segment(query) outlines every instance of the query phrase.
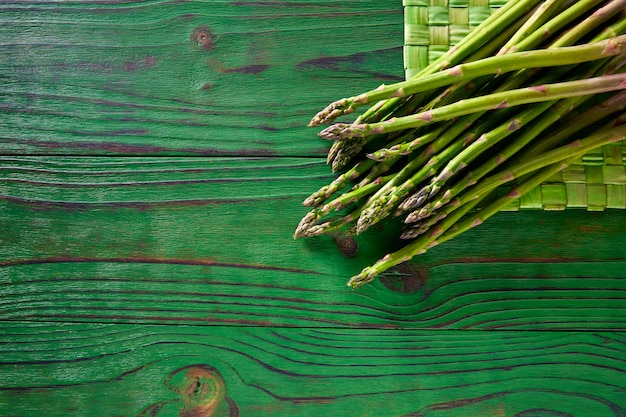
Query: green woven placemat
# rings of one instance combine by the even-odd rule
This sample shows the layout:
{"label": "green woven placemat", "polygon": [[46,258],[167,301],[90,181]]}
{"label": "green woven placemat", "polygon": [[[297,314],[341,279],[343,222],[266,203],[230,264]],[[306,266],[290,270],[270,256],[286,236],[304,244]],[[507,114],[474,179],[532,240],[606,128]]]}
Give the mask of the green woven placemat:
{"label": "green woven placemat", "polygon": [[[537,209],[552,210],[562,210],[568,208],[585,208],[591,211],[600,211],[606,208],[617,209],[626,209],[626,171],[624,157],[626,153],[626,146],[623,142],[606,146],[584,156],[578,163],[571,165],[563,171],[521,198],[513,201],[503,210]],[[438,58],[490,15],[493,11],[507,2],[507,0],[404,0],[404,66],[406,78],[410,78],[431,62]],[[502,188],[500,192],[505,193],[508,189]]]}
{"label": "green woven placemat", "polygon": [[488,17],[493,10],[505,4],[507,0],[404,0],[404,65],[407,78],[411,77],[430,62],[436,59],[465,36],[475,27]]}

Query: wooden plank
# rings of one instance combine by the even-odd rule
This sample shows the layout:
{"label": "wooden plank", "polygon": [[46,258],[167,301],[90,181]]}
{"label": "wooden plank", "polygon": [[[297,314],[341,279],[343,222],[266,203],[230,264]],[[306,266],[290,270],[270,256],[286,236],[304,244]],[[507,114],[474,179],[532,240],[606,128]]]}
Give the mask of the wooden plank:
{"label": "wooden plank", "polygon": [[327,146],[305,125],[316,112],[334,100],[402,77],[403,14],[401,4],[371,0],[339,2],[329,0],[277,2],[245,1],[160,1],[144,2],[13,2],[0,4],[0,114],[0,154],[133,154],[154,155],[177,154],[223,155],[322,155]]}
{"label": "wooden plank", "polygon": [[622,248],[626,237],[626,219],[620,210],[591,213],[577,209],[561,212],[527,211],[499,214],[489,222],[431,251],[357,292],[344,287],[348,278],[399,244],[395,236],[398,226],[392,222],[356,238],[358,252],[352,258],[343,254],[330,236],[294,241],[291,236],[298,221],[308,211],[299,202],[329,180],[327,168],[321,160],[302,158],[172,158],[4,157],[0,166],[0,319],[10,320],[90,322],[220,324],[265,326],[484,329],[547,329],[626,330],[626,259]]}
{"label": "wooden plank", "polygon": [[419,416],[588,417],[623,416],[626,412],[625,333],[423,331],[303,329],[73,324],[32,324],[9,325],[1,323],[0,365],[3,381],[0,390],[0,414],[7,416],[83,416],[87,417],[136,416],[320,416]]}

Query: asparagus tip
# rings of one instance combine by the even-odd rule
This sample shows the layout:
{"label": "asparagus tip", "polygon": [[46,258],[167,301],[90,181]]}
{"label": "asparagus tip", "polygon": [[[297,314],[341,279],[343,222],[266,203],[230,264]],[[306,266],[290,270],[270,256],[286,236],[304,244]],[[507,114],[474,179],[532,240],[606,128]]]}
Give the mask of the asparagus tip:
{"label": "asparagus tip", "polygon": [[359,274],[354,276],[347,282],[347,286],[353,288],[351,289],[356,289],[370,282],[374,279],[377,274],[376,269],[372,266],[364,268]]}
{"label": "asparagus tip", "polygon": [[326,199],[329,194],[330,186],[324,186],[319,190],[308,197],[301,204],[306,207],[316,207],[322,204]]}
{"label": "asparagus tip", "polygon": [[360,214],[356,224],[356,233],[359,234],[363,233],[373,225],[377,223],[385,217],[389,212],[386,206],[386,198],[382,198],[370,206],[365,208]]}
{"label": "asparagus tip", "polygon": [[333,121],[338,117],[347,114],[351,113],[355,110],[351,107],[352,100],[343,98],[345,99],[338,100],[332,103],[325,108],[314,116],[308,124],[309,127],[313,127],[318,126],[329,123]]}
{"label": "asparagus tip", "polygon": [[324,129],[318,133],[318,136],[324,139],[331,140],[338,140],[354,138],[360,138],[365,137],[365,132],[364,125],[360,124],[336,123]]}

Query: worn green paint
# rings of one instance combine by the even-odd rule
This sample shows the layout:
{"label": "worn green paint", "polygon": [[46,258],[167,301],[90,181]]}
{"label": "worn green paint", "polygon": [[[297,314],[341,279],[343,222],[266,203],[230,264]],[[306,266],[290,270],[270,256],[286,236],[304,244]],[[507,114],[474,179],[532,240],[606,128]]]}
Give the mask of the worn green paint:
{"label": "worn green paint", "polygon": [[[357,255],[342,252],[344,236],[292,240],[293,229],[306,210],[299,202],[333,177],[322,159],[328,145],[304,126],[313,113],[329,101],[402,76],[402,5],[372,1],[296,1],[286,2],[37,2],[0,5],[0,231],[0,415],[5,416],[304,416],[457,416],[556,417],[623,416],[626,412],[626,274],[626,218],[622,210],[546,212],[538,210],[504,213],[355,292],[345,286],[347,278],[399,244],[393,237],[398,225],[390,222],[357,238]],[[215,38],[197,38],[201,30],[210,30]]]}
{"label": "worn green paint", "polygon": [[[198,1],[182,2],[155,1],[147,3],[26,3],[2,5],[1,47],[3,58],[0,68],[3,88],[0,144],[5,153],[71,154],[155,154],[322,155],[323,147],[319,141],[304,139],[314,133],[304,127],[308,118],[343,90],[358,91],[362,85],[402,79],[402,8],[369,0],[343,4],[331,1],[315,2]],[[207,30],[214,36],[210,42],[199,43],[196,35],[202,30]]]}
{"label": "worn green paint", "polygon": [[[579,415],[610,416],[621,415],[624,395],[623,361],[626,339],[624,333],[591,333],[414,331],[323,329],[278,329],[254,327],[233,331],[223,327],[170,326],[71,324],[54,326],[34,324],[11,325],[5,323],[2,329],[10,343],[2,346],[3,387],[10,389],[0,391],[0,413],[12,412],[25,417],[42,415],[35,405],[45,403],[46,415],[139,416],[141,410],[163,408],[151,415],[163,416],[176,415],[184,403],[179,392],[172,390],[171,375],[181,375],[179,385],[188,386],[194,379],[184,371],[205,368],[222,381],[227,394],[242,415],[269,416],[281,415],[436,416],[481,416],[522,415],[545,416]],[[29,389],[12,392],[10,388],[24,387],[26,379]],[[188,408],[197,407],[198,401],[188,401]],[[229,416],[225,411],[214,415]]]}

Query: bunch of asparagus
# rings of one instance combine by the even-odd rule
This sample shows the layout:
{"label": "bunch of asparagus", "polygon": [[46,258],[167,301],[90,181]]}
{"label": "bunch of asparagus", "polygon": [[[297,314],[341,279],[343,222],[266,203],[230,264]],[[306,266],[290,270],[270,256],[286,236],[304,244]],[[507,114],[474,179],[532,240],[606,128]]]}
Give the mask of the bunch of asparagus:
{"label": "bunch of asparagus", "polygon": [[[359,287],[391,267],[411,259],[415,256],[476,226],[593,149],[625,138],[626,96],[626,50],[626,0],[510,0],[440,58],[407,81],[388,85],[334,102],[313,117],[310,126],[322,125],[369,105],[352,123],[334,123],[320,132],[319,137],[333,141],[327,156],[334,172],[342,172],[336,179],[307,198],[303,204],[312,208],[297,227],[295,238],[345,231],[358,235],[390,215],[403,216],[405,227],[400,237],[408,241],[401,249],[389,254],[350,279],[348,286]],[[515,186],[506,196],[497,198],[496,189],[509,182]]]}

